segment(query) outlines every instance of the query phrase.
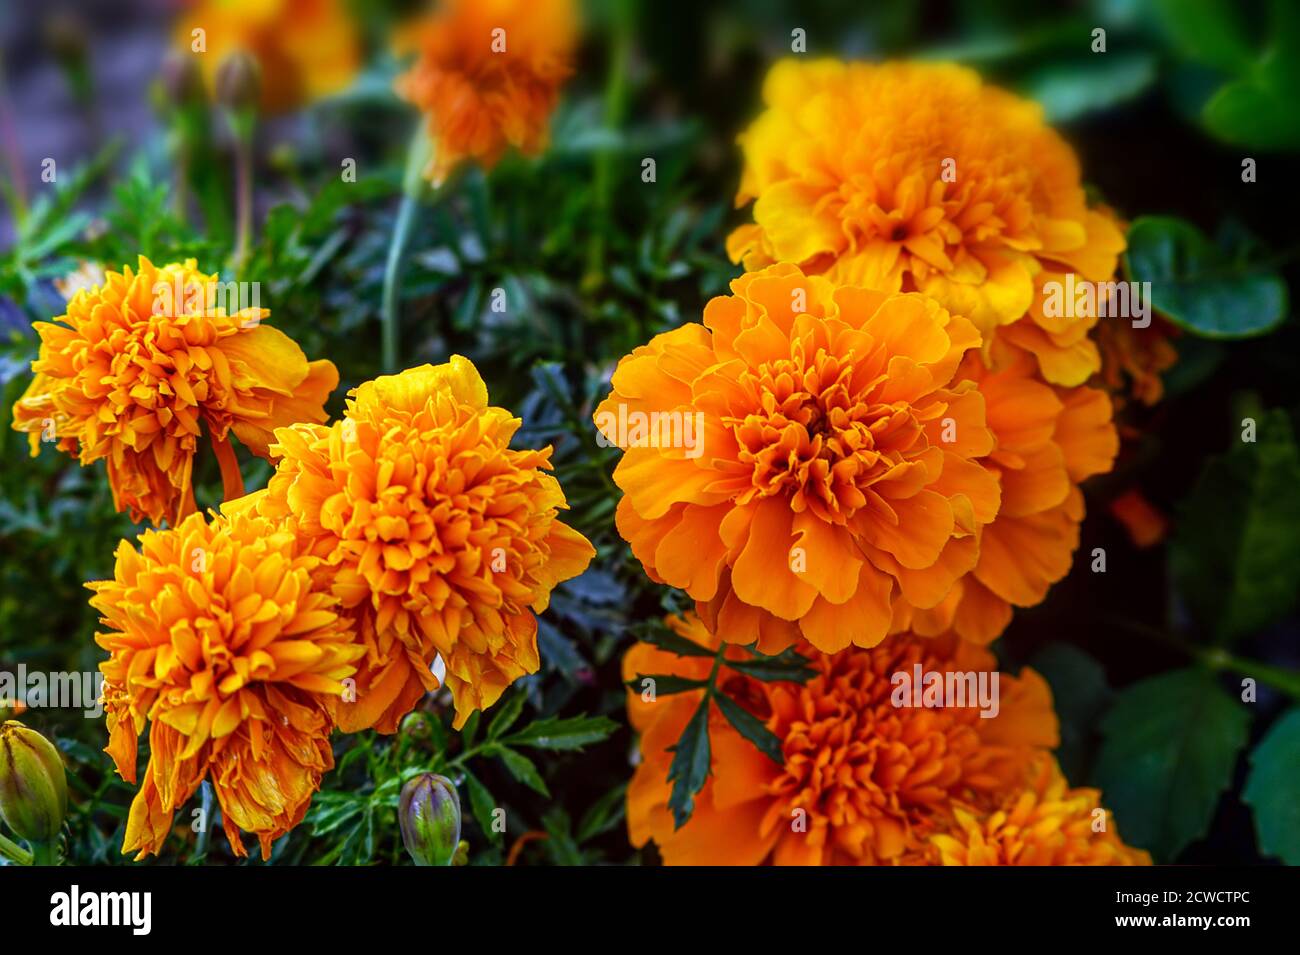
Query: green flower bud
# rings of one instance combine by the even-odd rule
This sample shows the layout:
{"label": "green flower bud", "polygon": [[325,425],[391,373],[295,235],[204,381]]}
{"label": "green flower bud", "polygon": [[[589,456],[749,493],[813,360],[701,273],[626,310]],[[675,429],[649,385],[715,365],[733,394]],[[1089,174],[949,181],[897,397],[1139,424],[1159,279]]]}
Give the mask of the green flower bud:
{"label": "green flower bud", "polygon": [[252,109],[257,105],[260,95],[260,68],[256,60],[249,54],[241,50],[235,50],[223,58],[218,66],[215,80],[216,100],[234,112],[239,112]]}
{"label": "green flower bud", "polygon": [[399,802],[399,824],[405,847],[417,866],[446,866],[452,864],[460,842],[461,814],[459,799],[455,786],[443,776],[425,772],[410,779],[402,789]]}
{"label": "green flower bud", "polygon": [[58,834],[66,812],[67,800],[66,774],[62,759],[56,747],[43,736],[18,721],[11,720],[0,725],[0,816],[19,837],[33,843],[51,842]]}
{"label": "green flower bud", "polygon": [[399,731],[402,735],[411,739],[420,740],[431,738],[432,732],[429,718],[425,713],[414,711],[404,717],[399,726]]}

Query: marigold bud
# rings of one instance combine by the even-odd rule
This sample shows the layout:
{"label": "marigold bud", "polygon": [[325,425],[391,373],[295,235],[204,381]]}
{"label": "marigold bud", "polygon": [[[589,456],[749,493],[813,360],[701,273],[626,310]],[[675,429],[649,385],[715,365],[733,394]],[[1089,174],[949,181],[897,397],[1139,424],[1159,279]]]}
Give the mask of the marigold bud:
{"label": "marigold bud", "polygon": [[409,780],[402,789],[399,804],[399,823],[405,847],[417,866],[446,866],[452,864],[459,844],[461,825],[461,813],[459,799],[455,786],[445,777],[430,773],[424,773]]}
{"label": "marigold bud", "polygon": [[66,775],[62,759],[56,747],[42,735],[17,721],[11,720],[0,725],[0,816],[19,837],[34,843],[50,842],[57,836],[66,812],[67,798]]}
{"label": "marigold bud", "polygon": [[260,68],[256,60],[249,54],[241,50],[235,50],[226,56],[218,66],[215,80],[216,100],[233,111],[239,111],[255,107],[259,101],[261,84]]}

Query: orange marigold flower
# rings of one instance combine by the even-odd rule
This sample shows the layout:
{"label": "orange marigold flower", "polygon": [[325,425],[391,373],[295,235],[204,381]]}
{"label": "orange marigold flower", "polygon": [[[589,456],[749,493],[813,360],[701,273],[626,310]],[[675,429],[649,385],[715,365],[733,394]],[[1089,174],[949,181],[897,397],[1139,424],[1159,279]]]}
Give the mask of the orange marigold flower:
{"label": "orange marigold flower", "polygon": [[[999,673],[997,715],[984,719],[977,705],[933,708],[894,705],[901,672],[991,674],[997,663],[989,651],[951,636],[937,639],[899,635],[872,649],[824,655],[801,643],[816,673],[806,684],[763,682],[724,668],[720,689],[738,701],[779,739],[785,764],[776,764],[745,739],[714,708],[710,713],[711,774],[698,796],[692,818],[676,831],[668,803],[671,787],[667,780],[673,746],[699,704],[700,690],[643,701],[639,685],[629,692],[630,722],[639,733],[642,757],[628,790],[627,815],[631,842],[640,847],[653,839],[666,863],[676,865],[900,864],[926,862],[930,834],[947,830],[955,808],[990,811],[1020,786],[1034,757],[1057,745],[1057,724],[1047,683],[1030,669],[1015,677]],[[624,656],[624,678],[667,673],[705,678],[713,662],[708,658],[681,657],[638,643]],[[712,649],[719,643],[701,621],[690,615],[667,620],[677,633]]]}
{"label": "orange marigold flower", "polygon": [[[210,89],[214,88],[217,69],[228,53],[238,50],[251,54],[260,67],[260,108],[266,112],[281,112],[344,89],[361,68],[361,48],[358,33],[343,0],[195,0],[176,24],[176,42],[180,48],[196,56]],[[197,30],[202,30],[203,50],[195,50]]]}
{"label": "orange marigold flower", "polygon": [[534,155],[547,144],[549,118],[557,102],[560,85],[573,73],[573,51],[577,37],[577,14],[573,0],[441,0],[436,11],[413,27],[400,45],[416,49],[416,63],[396,81],[396,92],[426,114],[435,152],[424,173],[436,186],[463,160],[470,159],[490,168],[510,146]]}
{"label": "orange marigold flower", "polygon": [[1120,445],[1109,398],[1103,391],[1086,387],[1054,388],[1037,378],[1032,360],[1022,352],[997,371],[988,370],[979,356],[972,353],[962,363],[957,376],[974,380],[985,402],[987,423],[995,438],[994,450],[978,462],[998,478],[1002,499],[996,518],[981,529],[977,562],[945,595],[937,590],[907,593],[912,610],[897,613],[894,627],[932,636],[954,628],[964,638],[987,644],[1000,635],[1011,620],[1012,606],[1029,607],[1042,602],[1051,587],[1071,570],[1085,508],[1079,484],[1089,476],[1110,471]]}
{"label": "orange marigold flower", "polygon": [[267,858],[273,841],[301,821],[323,773],[332,767],[331,724],[324,701],[341,693],[363,650],[354,643],[348,620],[338,613],[337,599],[312,582],[319,560],[304,553],[293,534],[254,516],[216,517],[210,522],[196,512],[172,529],[142,533],[139,552],[124,540],[117,549],[114,579],[88,583],[105,630],[94,638],[111,656],[101,665],[110,742],[106,749],[124,780],[137,781],[137,737],[149,723],[150,760],[129,814],[122,852],[138,852],[137,859],[161,851],[175,812],[207,777],[222,808],[224,830],[236,855],[246,855],[238,831],[255,833]]}
{"label": "orange marigold flower", "polygon": [[1098,327],[1097,340],[1101,353],[1100,382],[1121,406],[1130,398],[1148,406],[1158,403],[1163,396],[1164,386],[1161,376],[1176,364],[1179,356],[1173,341],[1179,333],[1179,329],[1162,319],[1156,317],[1147,328],[1134,328],[1129,320],[1103,320]]}
{"label": "orange marigold flower", "polygon": [[430,667],[440,654],[455,703],[458,728],[475,709],[487,709],[515,679],[538,669],[536,612],[545,610],[554,585],[582,573],[595,552],[586,539],[556,518],[566,503],[558,482],[548,474],[550,450],[510,450],[509,443],[521,422],[506,410],[488,405],[487,388],[470,360],[455,355],[447,365],[427,365],[365,383],[351,394],[345,418],[329,426],[301,424],[277,431],[275,452],[284,456],[267,488],[226,509],[254,509],[287,525],[329,568],[332,590],[354,618],[365,653],[357,676],[356,699],[336,704],[337,724],[348,733],[372,726],[391,733],[424,693],[439,687]]}
{"label": "orange marigold flower", "polygon": [[197,269],[194,259],[158,268],[141,256],[136,270],[108,271],[102,285],[77,292],[55,323],[34,324],[41,339],[34,380],[14,407],[13,428],[28,433],[32,456],[38,453],[42,439],[57,440],[60,450],[78,455],[83,466],[105,458],[117,510],[129,509],[133,520],[173,523],[196,510],[191,481],[194,458],[205,427],[219,462],[227,498],[243,494],[238,464],[228,436],[231,430],[252,452],[266,458],[273,429],[297,421],[325,421],[324,403],[339,380],[334,364],[326,360],[308,362],[300,348],[282,332],[261,323],[270,310],[250,307],[230,315],[219,304],[227,286]]}
{"label": "orange marigold flower", "polygon": [[1100,808],[1100,792],[1092,789],[1070,789],[1054,758],[1047,754],[1039,758],[1023,790],[1008,795],[996,811],[981,815],[962,808],[955,809],[953,822],[949,829],[930,836],[932,855],[942,865],[1025,866],[1149,866],[1152,860],[1147,852],[1124,845],[1116,829],[1112,813]]}
{"label": "orange marigold flower", "polygon": [[738,228],[727,241],[731,257],[752,271],[775,261],[789,261],[839,282],[891,291],[921,290],[976,323],[990,351],[995,340],[1032,351],[1046,380],[1063,385],[1079,385],[1100,367],[1097,347],[1086,335],[1097,318],[1050,317],[1044,307],[1044,287],[1071,274],[1096,283],[1111,279],[1126,242],[1112,215],[1088,207],[1074,151],[1044,122],[1038,105],[982,83],[973,71],[950,64],[908,62],[880,64],[787,60],[774,65],[763,88],[767,108],[740,139],[746,160],[736,204],[754,203],[754,223]]}
{"label": "orange marigold flower", "polygon": [[1148,548],[1162,541],[1168,533],[1169,521],[1146,497],[1137,487],[1130,487],[1111,501],[1109,507],[1111,514],[1121,523],[1134,546],[1140,549]]}
{"label": "orange marigold flower", "polygon": [[994,436],[985,423],[985,398],[956,372],[964,354],[980,344],[975,326],[919,293],[895,294],[838,286],[783,263],[736,279],[730,296],[715,297],[706,308],[703,320],[658,336],[623,359],[612,377],[613,391],[594,414],[603,439],[626,448],[613,477],[625,494],[617,509],[617,527],[653,579],[686,590],[726,639],[773,652],[803,637],[824,652],[879,643],[904,599],[916,606],[932,606],[976,563],[979,530],[997,515],[1000,495],[996,476],[979,462],[994,451]]}

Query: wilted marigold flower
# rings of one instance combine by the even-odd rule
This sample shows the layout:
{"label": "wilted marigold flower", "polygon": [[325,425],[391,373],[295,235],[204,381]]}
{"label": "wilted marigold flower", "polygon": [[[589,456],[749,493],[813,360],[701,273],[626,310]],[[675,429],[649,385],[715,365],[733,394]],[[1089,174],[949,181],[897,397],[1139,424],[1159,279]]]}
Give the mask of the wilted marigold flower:
{"label": "wilted marigold flower", "polygon": [[989,371],[978,354],[968,354],[957,375],[975,381],[985,402],[986,421],[995,438],[995,447],[978,462],[998,478],[1002,498],[996,518],[981,529],[976,564],[946,594],[914,588],[905,594],[912,610],[897,613],[894,627],[932,636],[954,628],[963,638],[986,644],[999,636],[1011,620],[1012,606],[1028,607],[1042,602],[1051,586],[1065,576],[1071,568],[1085,509],[1080,483],[1088,477],[1110,471],[1120,445],[1109,397],[1102,391],[1088,387],[1054,388],[1037,377],[1032,360],[1022,352],[996,371]]}
{"label": "wilted marigold flower", "polygon": [[117,510],[129,509],[133,520],[174,523],[196,510],[191,480],[194,461],[204,430],[219,461],[227,497],[243,494],[237,459],[229,438],[231,430],[253,453],[266,457],[273,428],[299,421],[324,421],[324,403],[339,381],[334,365],[326,359],[309,363],[299,347],[283,333],[261,322],[270,310],[250,307],[229,315],[220,303],[229,284],[198,270],[194,260],[158,267],[142,256],[136,270],[108,271],[102,285],[75,294],[55,323],[34,323],[41,340],[34,380],[14,407],[13,428],[28,433],[32,456],[38,454],[42,440],[57,441],[59,449],[78,456],[83,467],[105,458]]}
{"label": "wilted marigold flower", "polygon": [[1021,866],[1149,866],[1152,860],[1147,852],[1124,845],[1116,829],[1112,813],[1100,807],[1100,792],[1094,789],[1070,789],[1054,758],[1047,754],[1038,759],[1023,790],[1008,794],[996,811],[982,815],[962,808],[955,809],[953,822],[947,831],[930,836],[932,856],[942,865]]}
{"label": "wilted marigold flower", "polygon": [[320,559],[307,555],[292,533],[255,516],[214,517],[192,514],[173,529],[143,532],[139,551],[124,540],[117,550],[114,579],[88,583],[105,629],[95,641],[111,655],[101,666],[110,742],[106,749],[125,781],[137,780],[137,736],[149,725],[150,760],[128,818],[123,852],[138,852],[137,859],[161,850],[175,813],[207,777],[222,808],[224,830],[236,855],[246,855],[238,831],[255,833],[267,858],[273,841],[301,821],[323,773],[334,765],[329,738],[332,727],[324,701],[341,695],[363,650],[354,643],[349,621],[338,613],[337,599],[313,582]]}
{"label": "wilted marigold flower", "polygon": [[[725,639],[773,652],[804,638],[824,653],[879,643],[902,604],[933,607],[976,562],[979,530],[997,515],[1000,495],[996,476],[979,462],[994,451],[994,438],[985,421],[985,401],[973,382],[956,374],[964,354],[980,345],[975,326],[919,293],[895,294],[838,286],[783,263],[734,280],[731,294],[710,301],[703,320],[660,335],[622,359],[612,378],[613,393],[596,409],[595,420],[604,440],[626,448],[613,477],[624,493],[617,510],[617,527],[653,579],[685,590]],[[650,422],[645,434],[621,427],[624,422]]]}
{"label": "wilted marigold flower", "polygon": [[751,270],[784,260],[841,283],[896,291],[921,290],[977,324],[989,352],[997,342],[1033,352],[1047,381],[1064,385],[1080,384],[1099,367],[1098,350],[1087,334],[1097,317],[1052,316],[1044,306],[1046,284],[1067,277],[1101,283],[1113,277],[1125,241],[1111,214],[1089,208],[1074,151],[1044,122],[1038,105],[982,83],[973,71],[950,64],[908,62],[879,64],[787,60],[774,65],[763,88],[767,108],[740,139],[746,160],[736,204],[754,203],[754,223],[738,228],[727,241],[730,255]]}
{"label": "wilted marigold flower", "polygon": [[[637,683],[628,696],[629,719],[639,734],[642,757],[628,790],[627,817],[631,842],[640,847],[653,840],[669,865],[745,865],[902,864],[927,862],[931,834],[947,830],[957,806],[977,812],[995,808],[1020,786],[1034,758],[1057,744],[1057,724],[1047,683],[1030,669],[1016,677],[997,673],[992,653],[954,637],[924,638],[899,634],[877,647],[828,655],[799,644],[816,673],[807,683],[763,682],[724,668],[719,688],[739,702],[780,740],[783,766],[764,755],[713,708],[708,722],[713,766],[690,819],[678,830],[668,807],[671,785],[667,780],[673,747],[699,704],[700,691],[661,696],[646,702]],[[997,674],[997,715],[984,719],[979,703],[944,707],[895,705],[912,699],[896,674],[912,679],[919,665],[923,674],[983,675],[989,688]],[[711,658],[680,657],[646,644],[636,644],[623,659],[624,678],[669,673],[691,678],[707,678]],[[691,615],[667,621],[675,632],[712,649],[719,639]]]}
{"label": "wilted marigold flower", "polygon": [[1162,375],[1176,364],[1179,356],[1173,341],[1179,333],[1178,328],[1160,318],[1154,318],[1147,328],[1135,328],[1129,321],[1103,321],[1098,328],[1097,339],[1101,354],[1100,383],[1112,394],[1119,405],[1123,406],[1130,398],[1148,407],[1160,402],[1164,392]]}
{"label": "wilted marigold flower", "polygon": [[512,450],[507,446],[521,422],[506,410],[489,406],[486,386],[470,360],[455,355],[447,365],[427,365],[365,383],[351,393],[345,417],[330,426],[298,425],[277,431],[275,451],[283,457],[267,488],[227,507],[228,511],[252,508],[290,528],[307,549],[325,562],[332,589],[355,622],[365,654],[359,665],[355,699],[336,703],[336,722],[348,733],[371,726],[390,733],[426,692],[439,687],[430,667],[440,654],[455,703],[458,728],[475,709],[487,709],[515,679],[538,669],[536,612],[545,610],[553,586],[584,571],[595,551],[584,537],[556,519],[566,503],[558,482],[548,474],[550,450]]}
{"label": "wilted marigold flower", "polygon": [[573,72],[573,52],[577,37],[577,12],[573,0],[440,0],[435,11],[411,28],[398,45],[415,50],[417,57],[411,69],[396,80],[396,92],[426,115],[434,153],[424,175],[438,185],[466,158],[490,168],[510,146],[532,155],[546,145],[549,119],[558,99],[559,87]]}
{"label": "wilted marigold flower", "polygon": [[260,68],[260,107],[266,112],[281,112],[344,89],[361,67],[360,39],[344,0],[195,0],[176,24],[176,43],[197,58],[209,88],[214,88],[217,70],[228,53],[241,50],[254,58]]}

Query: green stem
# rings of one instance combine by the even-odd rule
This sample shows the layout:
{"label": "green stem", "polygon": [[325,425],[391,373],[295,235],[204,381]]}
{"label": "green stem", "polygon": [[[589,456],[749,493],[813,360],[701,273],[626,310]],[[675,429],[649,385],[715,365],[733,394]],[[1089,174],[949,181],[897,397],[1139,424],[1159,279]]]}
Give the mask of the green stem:
{"label": "green stem", "polygon": [[253,143],[255,123],[255,112],[250,108],[232,115],[231,122],[235,137],[236,181],[236,243],[232,257],[236,274],[241,273],[247,256],[251,240],[253,211]]}
{"label": "green stem", "polygon": [[0,855],[19,865],[28,866],[33,865],[33,854],[0,833]]}
{"label": "green stem", "polygon": [[1221,648],[1190,645],[1160,629],[1132,621],[1110,617],[1110,622],[1131,632],[1183,653],[1202,665],[1217,672],[1228,671],[1241,675],[1255,678],[1300,701],[1300,674],[1281,667],[1232,654]]}
{"label": "green stem", "polygon": [[32,866],[59,866],[61,861],[57,838],[44,842],[32,842]]}
{"label": "green stem", "polygon": [[408,150],[403,183],[403,193],[388,250],[383,283],[381,314],[381,346],[382,370],[386,373],[395,373],[398,369],[399,335],[399,298],[398,293],[405,250],[409,240],[419,196],[423,186],[423,172],[432,154],[432,144],[422,121],[418,127]]}

